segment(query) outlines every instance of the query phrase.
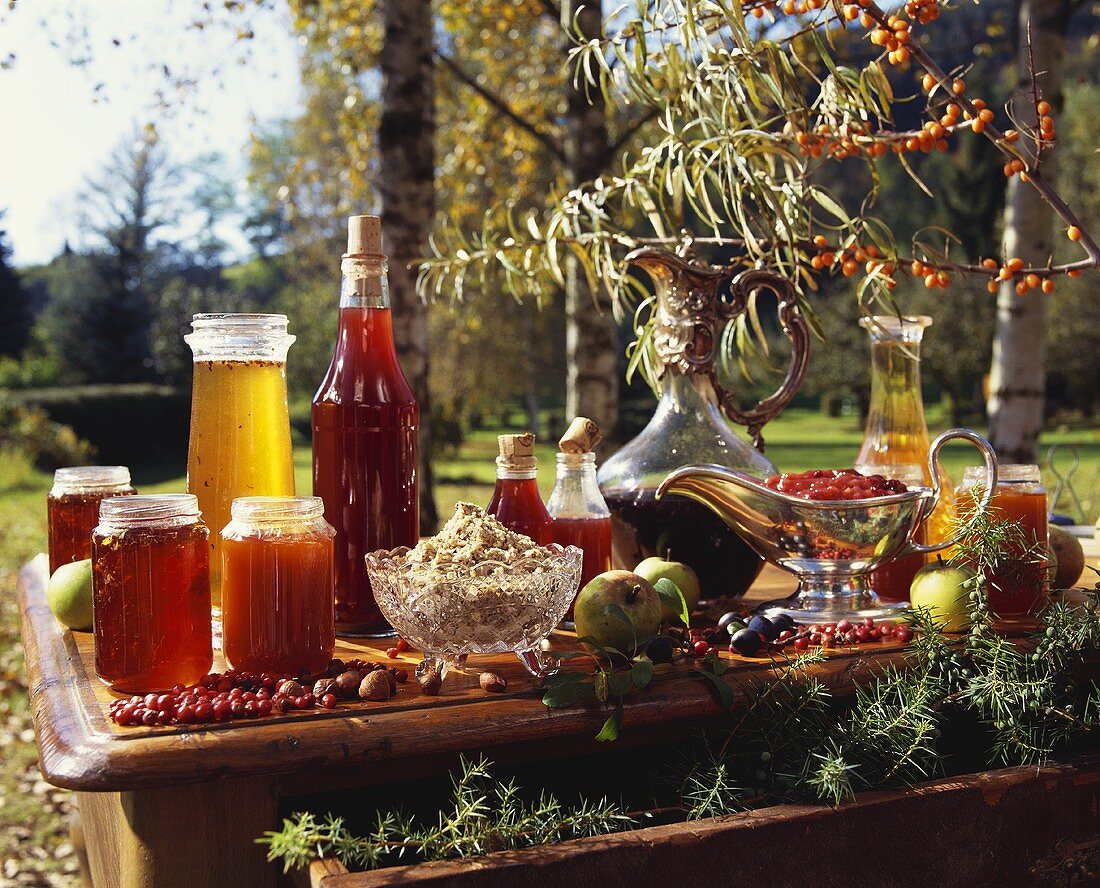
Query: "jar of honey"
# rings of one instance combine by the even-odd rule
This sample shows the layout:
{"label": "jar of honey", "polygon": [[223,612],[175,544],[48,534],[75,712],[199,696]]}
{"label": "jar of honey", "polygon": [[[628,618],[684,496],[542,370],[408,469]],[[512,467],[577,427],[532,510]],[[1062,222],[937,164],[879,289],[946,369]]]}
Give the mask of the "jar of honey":
{"label": "jar of honey", "polygon": [[[1049,590],[1048,567],[1048,545],[1047,494],[1037,465],[1008,465],[998,466],[998,483],[990,506],[995,518],[1016,526],[1022,532],[1022,540],[1008,552],[986,576],[989,607],[998,617],[1036,615],[1043,607]],[[983,467],[967,467],[959,492],[960,516],[972,510],[979,495],[978,488],[985,476]]]}
{"label": "jar of honey", "polygon": [[324,518],[324,500],[312,497],[242,497],[232,501],[230,522],[221,533],[222,573],[222,625],[224,654],[231,667],[255,673],[265,672],[296,675],[303,670],[316,676],[329,666],[335,644],[334,529]]}
{"label": "jar of honey", "polygon": [[190,494],[118,496],[102,500],[98,523],[92,535],[94,637],[96,674],[116,691],[133,694],[168,690],[177,684],[192,685],[209,672],[213,661],[209,571],[209,531],[202,521],[196,497]]}
{"label": "jar of honey", "polygon": [[106,497],[135,494],[128,468],[123,466],[82,466],[56,469],[54,482],[47,499],[49,566],[51,573],[63,564],[91,558],[91,535],[98,521],[100,502]]}
{"label": "jar of honey", "polygon": [[[925,555],[915,554],[895,559],[881,566],[870,575],[872,588],[881,600],[889,602],[909,601],[912,582],[916,574],[925,563]],[[928,486],[925,478],[927,470],[922,464],[911,463],[894,464],[854,465],[854,469],[865,475],[880,475],[887,479],[903,482],[908,490]],[[913,541],[922,545],[928,543],[926,523],[922,521],[918,526],[913,536]]]}

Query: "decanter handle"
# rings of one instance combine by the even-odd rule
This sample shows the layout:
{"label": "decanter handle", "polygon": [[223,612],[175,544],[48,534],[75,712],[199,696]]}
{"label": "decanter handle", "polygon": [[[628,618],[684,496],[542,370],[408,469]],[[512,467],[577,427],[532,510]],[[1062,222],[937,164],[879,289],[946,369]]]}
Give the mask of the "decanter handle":
{"label": "decanter handle", "polygon": [[961,530],[952,538],[943,542],[927,545],[918,543],[914,538],[920,525],[926,522],[939,503],[941,493],[939,456],[942,448],[949,440],[958,439],[969,441],[980,451],[985,469],[985,476],[981,500],[977,505],[978,511],[986,511],[996,491],[998,477],[997,460],[993,447],[985,437],[969,429],[953,428],[942,433],[932,442],[929,453],[928,464],[932,479],[932,493],[918,521],[914,522],[905,546],[894,558],[900,558],[915,554],[927,554],[943,550],[960,542],[962,535]]}
{"label": "decanter handle", "polygon": [[737,408],[733,395],[722,387],[713,368],[710,372],[711,381],[718,396],[722,411],[731,421],[746,426],[757,450],[764,452],[763,426],[782,412],[800,388],[806,371],[810,355],[810,329],[799,307],[793,286],[788,279],[763,269],[750,269],[736,274],[730,281],[728,287],[731,304],[740,306],[747,305],[754,291],[769,290],[778,300],[777,313],[782,329],[792,345],[791,357],[785,378],[777,390],[750,410],[742,411]]}

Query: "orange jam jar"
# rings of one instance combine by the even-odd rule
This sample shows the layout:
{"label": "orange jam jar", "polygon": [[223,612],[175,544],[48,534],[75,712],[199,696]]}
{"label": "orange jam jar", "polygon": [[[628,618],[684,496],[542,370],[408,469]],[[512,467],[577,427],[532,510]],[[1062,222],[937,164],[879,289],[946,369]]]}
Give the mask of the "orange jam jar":
{"label": "orange jam jar", "polygon": [[51,573],[63,564],[91,558],[91,535],[98,521],[100,502],[107,497],[130,495],[137,493],[132,486],[129,469],[123,466],[82,466],[56,469],[54,482],[47,499],[49,565]]}
{"label": "orange jam jar", "polygon": [[192,685],[209,672],[213,661],[209,571],[209,531],[202,522],[196,498],[189,494],[119,496],[102,500],[98,524],[92,535],[94,637],[96,674],[118,691],[131,694],[170,690],[175,684]]}
{"label": "orange jam jar", "polygon": [[[999,617],[1035,615],[1042,610],[1049,592],[1047,494],[1037,465],[1008,465],[998,466],[998,482],[990,507],[996,518],[1017,526],[1023,534],[1023,543],[1004,555],[993,570],[986,573],[987,591],[990,609]],[[967,467],[959,492],[960,515],[973,509],[978,494],[977,489],[984,477],[984,469],[980,467]]]}
{"label": "orange jam jar", "polygon": [[231,667],[255,673],[297,674],[303,670],[315,676],[329,666],[335,644],[334,528],[324,520],[324,501],[319,497],[245,497],[232,500],[231,522],[221,531],[223,651]]}

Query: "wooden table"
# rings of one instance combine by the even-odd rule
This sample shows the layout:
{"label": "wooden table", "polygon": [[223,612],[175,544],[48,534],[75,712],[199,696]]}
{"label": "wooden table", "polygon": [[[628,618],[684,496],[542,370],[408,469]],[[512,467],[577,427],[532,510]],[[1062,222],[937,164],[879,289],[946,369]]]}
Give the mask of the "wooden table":
{"label": "wooden table", "polygon": [[[96,886],[246,886],[275,884],[278,875],[254,839],[278,824],[279,813],[293,807],[293,798],[340,789],[375,787],[438,774],[453,768],[461,752],[483,752],[495,761],[516,763],[563,759],[667,741],[695,732],[701,722],[722,712],[709,689],[685,664],[657,674],[647,691],[626,705],[623,738],[613,745],[595,743],[594,736],[608,712],[595,704],[552,710],[543,706],[530,678],[513,657],[471,658],[471,674],[451,673],[438,697],[427,697],[410,681],[387,703],[356,703],[262,719],[196,727],[118,727],[106,717],[111,695],[94,674],[92,635],[61,630],[45,602],[46,563],[43,555],[25,567],[20,576],[20,609],[34,723],[42,773],[51,784],[75,790],[83,820],[91,872]],[[835,652],[819,669],[819,678],[837,697],[852,693],[858,681],[905,656],[899,645],[879,644]],[[735,662],[724,678],[735,690],[772,669],[770,659],[746,660],[723,653]],[[780,597],[794,588],[790,576],[768,567],[748,596],[754,601]],[[379,661],[389,643],[339,638],[336,656]],[[477,686],[479,669],[492,668],[509,680],[506,694],[488,695]],[[412,651],[399,659],[411,671],[418,659]],[[375,873],[370,884],[382,884],[387,876]],[[554,643],[568,645],[571,638],[564,632]]]}

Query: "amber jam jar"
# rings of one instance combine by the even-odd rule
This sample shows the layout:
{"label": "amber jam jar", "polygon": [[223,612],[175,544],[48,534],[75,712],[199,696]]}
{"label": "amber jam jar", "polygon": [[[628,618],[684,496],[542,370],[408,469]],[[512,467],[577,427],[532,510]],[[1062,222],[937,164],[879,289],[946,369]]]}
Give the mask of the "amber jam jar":
{"label": "amber jam jar", "polygon": [[[1037,465],[1010,464],[998,466],[998,482],[990,507],[996,517],[1018,527],[1023,537],[1022,542],[1002,558],[992,570],[986,573],[988,601],[991,610],[999,617],[1035,616],[1045,607],[1049,584],[1047,494]],[[967,467],[958,494],[961,515],[971,510],[979,495],[977,488],[984,476],[980,467]]]}
{"label": "amber jam jar", "polygon": [[98,521],[100,502],[107,497],[135,494],[128,468],[123,466],[83,466],[61,468],[55,471],[53,486],[47,497],[49,564],[51,573],[63,564],[88,559],[91,555],[91,535]]}
{"label": "amber jam jar", "polygon": [[92,535],[94,633],[96,673],[116,691],[133,694],[167,690],[177,684],[192,685],[210,671],[213,660],[210,603],[208,528],[202,522],[196,498],[190,494],[174,494],[107,498],[101,503],[99,522]]}
{"label": "amber jam jar", "polygon": [[335,643],[334,528],[324,520],[324,501],[319,497],[244,497],[233,500],[231,508],[232,521],[221,531],[223,651],[231,667],[247,671],[296,674],[303,670],[315,675],[324,671],[331,661]]}

